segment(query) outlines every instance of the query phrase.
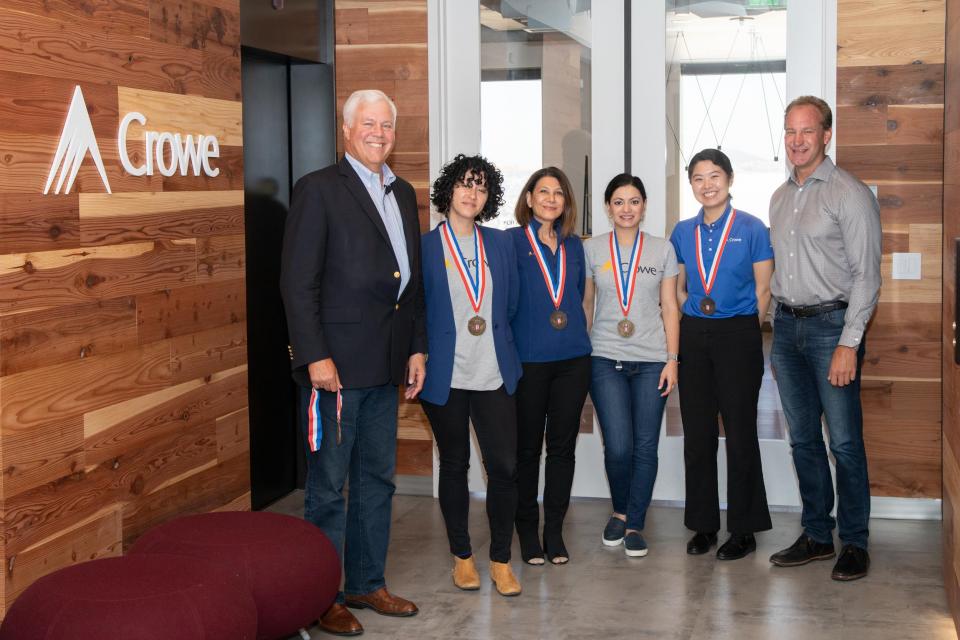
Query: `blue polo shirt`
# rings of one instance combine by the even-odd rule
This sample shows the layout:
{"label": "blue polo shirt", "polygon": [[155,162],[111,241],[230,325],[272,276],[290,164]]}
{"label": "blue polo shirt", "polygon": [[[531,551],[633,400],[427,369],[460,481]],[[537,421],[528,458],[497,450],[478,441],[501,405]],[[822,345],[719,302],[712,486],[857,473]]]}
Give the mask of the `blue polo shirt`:
{"label": "blue polo shirt", "polygon": [[704,222],[703,210],[694,218],[681,221],[675,226],[670,239],[676,251],[678,263],[685,265],[688,297],[682,308],[683,314],[703,318],[725,318],[743,315],[754,315],[758,312],[753,269],[754,263],[772,259],[774,255],[767,227],[760,219],[737,209],[710,296],[716,302],[716,312],[710,317],[700,310],[700,302],[706,295],[698,272],[695,230],[699,225],[703,249],[704,271],[708,274],[722,239],[723,228],[732,211],[729,204],[719,219],[710,224]]}
{"label": "blue polo shirt", "polygon": [[[580,238],[574,235],[563,239],[567,270],[565,291],[559,308],[567,314],[568,325],[562,330],[555,330],[549,323],[549,316],[555,309],[540,267],[523,227],[516,227],[508,230],[515,244],[520,280],[520,294],[518,310],[511,324],[517,348],[522,362],[551,362],[589,355],[591,350],[582,303],[585,285],[585,264],[583,248]],[[551,273],[556,273],[557,255],[536,236],[541,224],[535,218],[530,225]]]}

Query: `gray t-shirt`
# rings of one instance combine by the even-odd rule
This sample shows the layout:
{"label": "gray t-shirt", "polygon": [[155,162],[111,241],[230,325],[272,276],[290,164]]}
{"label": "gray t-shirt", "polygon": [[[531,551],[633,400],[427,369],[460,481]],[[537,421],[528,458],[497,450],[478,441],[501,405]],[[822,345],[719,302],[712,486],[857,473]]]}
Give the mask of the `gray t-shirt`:
{"label": "gray t-shirt", "polygon": [[[457,267],[457,256],[450,253],[450,249],[444,239],[444,257],[456,331],[456,343],[451,388],[478,391],[488,391],[498,389],[503,383],[497,360],[492,331],[492,313],[493,283],[488,263],[483,266],[486,272],[486,285],[479,314],[474,311]],[[471,275],[475,274],[476,254],[473,236],[456,238]],[[477,314],[486,321],[486,329],[480,336],[473,336],[468,329],[468,321]]]}
{"label": "gray t-shirt", "polygon": [[[643,233],[644,242],[637,269],[638,273],[632,301],[627,318],[636,326],[633,335],[627,338],[620,335],[616,326],[624,317],[618,298],[610,250],[611,232],[585,240],[584,247],[587,277],[592,278],[595,286],[595,311],[591,333],[592,355],[623,361],[665,362],[667,353],[665,332],[660,309],[660,287],[662,279],[677,276],[679,272],[675,251],[671,243],[665,239]],[[621,274],[627,271],[632,246],[620,246]]]}

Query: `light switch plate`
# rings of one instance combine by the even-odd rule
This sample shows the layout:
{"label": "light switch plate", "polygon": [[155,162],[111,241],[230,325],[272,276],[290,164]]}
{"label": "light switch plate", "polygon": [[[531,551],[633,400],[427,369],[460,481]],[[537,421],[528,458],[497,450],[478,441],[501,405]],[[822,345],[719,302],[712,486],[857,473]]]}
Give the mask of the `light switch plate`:
{"label": "light switch plate", "polygon": [[892,274],[893,279],[906,280],[921,280],[921,253],[893,253]]}

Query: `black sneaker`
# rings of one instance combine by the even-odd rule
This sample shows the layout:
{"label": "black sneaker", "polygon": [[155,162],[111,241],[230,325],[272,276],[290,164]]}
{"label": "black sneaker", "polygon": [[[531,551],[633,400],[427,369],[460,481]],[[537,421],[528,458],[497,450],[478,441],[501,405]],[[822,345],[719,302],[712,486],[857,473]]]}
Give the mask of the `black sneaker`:
{"label": "black sneaker", "polygon": [[865,577],[868,573],[870,561],[868,552],[864,549],[850,544],[845,544],[842,549],[839,557],[834,567],[831,575],[832,579],[839,581],[851,581]]}
{"label": "black sneaker", "polygon": [[611,516],[607,523],[603,532],[602,542],[606,546],[618,546],[623,542],[626,528],[626,523],[621,519]]}
{"label": "black sneaker", "polygon": [[793,545],[774,554],[769,558],[772,564],[783,567],[802,566],[812,561],[832,559],[836,554],[833,543],[821,543],[814,540],[805,534],[801,534]]}
{"label": "black sneaker", "polygon": [[646,542],[640,533],[632,530],[630,533],[626,534],[623,541],[625,554],[630,557],[642,557],[647,555],[648,549]]}

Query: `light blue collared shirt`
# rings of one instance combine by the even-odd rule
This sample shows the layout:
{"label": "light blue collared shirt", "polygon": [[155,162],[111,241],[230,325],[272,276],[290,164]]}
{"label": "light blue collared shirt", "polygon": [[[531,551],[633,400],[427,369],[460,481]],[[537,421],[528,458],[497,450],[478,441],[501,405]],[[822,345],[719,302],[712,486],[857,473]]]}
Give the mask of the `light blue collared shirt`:
{"label": "light blue collared shirt", "polygon": [[387,193],[387,188],[396,180],[396,176],[386,163],[382,165],[382,185],[381,175],[373,172],[349,154],[345,152],[345,157],[357,174],[366,188],[386,228],[398,265],[398,269],[401,275],[400,287],[398,291],[398,299],[409,282],[411,274],[401,214],[394,193]]}

